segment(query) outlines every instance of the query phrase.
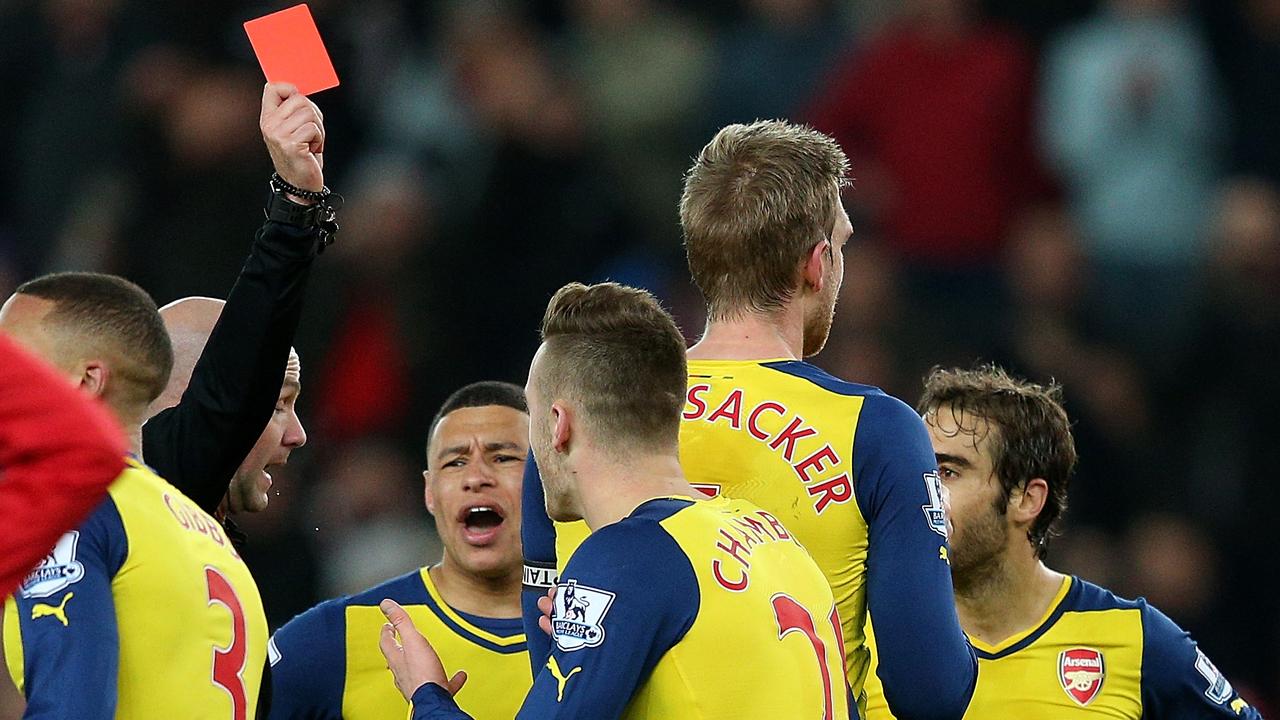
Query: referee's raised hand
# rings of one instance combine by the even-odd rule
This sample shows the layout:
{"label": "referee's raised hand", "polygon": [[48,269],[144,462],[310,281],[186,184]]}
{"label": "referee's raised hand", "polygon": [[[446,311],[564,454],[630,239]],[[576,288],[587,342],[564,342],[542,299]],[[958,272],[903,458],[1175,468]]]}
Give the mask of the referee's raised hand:
{"label": "referee's raised hand", "polygon": [[319,191],[324,187],[323,168],[323,155],[325,140],[323,116],[319,108],[293,85],[288,83],[267,83],[264,88],[260,120],[260,128],[276,172],[287,182],[304,190]]}

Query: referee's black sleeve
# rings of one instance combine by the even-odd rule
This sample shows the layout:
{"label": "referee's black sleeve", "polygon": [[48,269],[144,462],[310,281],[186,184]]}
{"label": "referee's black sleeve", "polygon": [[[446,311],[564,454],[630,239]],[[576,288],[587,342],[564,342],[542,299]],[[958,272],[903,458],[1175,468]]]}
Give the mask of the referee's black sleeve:
{"label": "referee's black sleeve", "polygon": [[191,382],[178,404],[155,415],[143,427],[143,455],[147,464],[208,512],[214,513],[226,492],[229,481],[266,426],[278,400],[290,348],[298,325],[306,284],[318,244],[318,230],[269,221],[258,231],[249,255],[206,346],[193,371]]}

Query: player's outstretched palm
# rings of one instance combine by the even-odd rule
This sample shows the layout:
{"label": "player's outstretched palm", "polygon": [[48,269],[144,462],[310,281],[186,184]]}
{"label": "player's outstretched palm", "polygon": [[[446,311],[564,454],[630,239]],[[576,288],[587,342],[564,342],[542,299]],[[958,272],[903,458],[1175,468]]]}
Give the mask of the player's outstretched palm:
{"label": "player's outstretched palm", "polygon": [[393,675],[396,686],[406,700],[410,700],[417,689],[427,683],[435,683],[443,687],[453,696],[461,690],[467,678],[465,671],[459,671],[451,678],[446,678],[445,671],[436,651],[416,628],[405,610],[394,601],[387,599],[380,604],[380,608],[389,621],[382,628],[379,646]]}

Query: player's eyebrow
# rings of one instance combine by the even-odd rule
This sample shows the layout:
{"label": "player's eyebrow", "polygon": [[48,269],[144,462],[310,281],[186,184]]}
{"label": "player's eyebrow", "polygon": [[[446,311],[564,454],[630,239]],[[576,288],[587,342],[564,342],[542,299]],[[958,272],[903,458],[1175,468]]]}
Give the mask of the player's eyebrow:
{"label": "player's eyebrow", "polygon": [[[489,442],[484,444],[483,451],[490,452],[501,450],[512,450],[521,451],[521,446],[515,442]],[[470,444],[461,444],[442,449],[437,455],[437,459],[456,454],[460,455],[464,454],[471,448]]]}
{"label": "player's eyebrow", "polygon": [[939,465],[948,464],[963,468],[973,468],[973,463],[962,456],[954,455],[946,453],[936,453],[936,461]]}

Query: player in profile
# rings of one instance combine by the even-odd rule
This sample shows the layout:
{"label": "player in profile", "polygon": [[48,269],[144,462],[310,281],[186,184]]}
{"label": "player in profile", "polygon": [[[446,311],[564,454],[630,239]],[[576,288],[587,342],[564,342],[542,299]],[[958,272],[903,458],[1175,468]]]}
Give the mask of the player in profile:
{"label": "player in profile", "polygon": [[[910,407],[876,388],[842,381],[801,360],[819,352],[826,342],[844,272],[842,251],[853,230],[839,198],[849,164],[839,146],[826,135],[781,120],[726,126],[705,146],[686,175],[680,213],[690,271],[706,300],[708,321],[702,340],[689,350],[687,393],[680,435],[680,457],[686,476],[701,491],[747,500],[774,514],[809,551],[829,582],[837,602],[845,644],[846,681],[858,702],[870,661],[862,631],[869,606],[883,634],[880,672],[891,703],[906,717],[957,718],[963,714],[975,682],[976,661],[958,624],[946,558],[947,530],[936,466],[924,424]],[[531,631],[540,615],[535,604],[559,562],[568,560],[582,530],[558,525],[553,547],[536,477],[526,473],[524,488],[526,583],[524,610],[532,660],[546,655]]]}
{"label": "player in profile", "polygon": [[381,720],[406,717],[409,705],[387,678],[386,662],[373,641],[385,620],[377,605],[389,597],[408,609],[450,670],[466,670],[476,678],[457,695],[457,703],[472,716],[484,720],[508,720],[515,715],[531,683],[519,607],[521,556],[518,530],[520,485],[528,448],[529,422],[523,389],[506,382],[478,382],[459,389],[446,400],[431,423],[426,450],[425,500],[446,551],[439,563],[412,572],[352,596],[327,601],[293,619],[276,633],[271,642],[271,718],[323,720]]}
{"label": "player in profile", "polygon": [[[588,287],[574,283],[561,288],[550,301],[542,326],[543,342],[532,363],[526,389],[530,412],[530,444],[542,470],[549,516],[562,521],[584,519],[591,531],[562,574],[551,622],[554,646],[517,717],[536,718],[849,718],[834,600],[824,578],[804,550],[776,518],[745,501],[720,498],[698,501],[681,468],[678,441],[686,375],[684,342],[672,319],[647,292],[608,283]],[[399,689],[413,700],[414,718],[464,718],[450,696],[464,678],[449,677],[403,611],[390,601],[383,603],[404,644],[398,645],[391,625],[384,627],[381,644]],[[571,596],[579,611],[571,614],[565,606]]]}
{"label": "player in profile", "polygon": [[0,310],[0,329],[53,365],[84,392],[99,399],[111,410],[135,453],[109,489],[109,495],[78,529],[64,534],[4,607],[5,660],[27,703],[25,718],[114,718],[253,718],[267,646],[267,626],[256,584],[217,523],[180,492],[145,467],[137,457],[146,408],[166,385],[172,362],[170,342],[153,301],[142,289],[118,277],[88,273],[49,274],[20,286]]}
{"label": "player in profile", "polygon": [[[1051,570],[1043,562],[1047,544],[1067,503],[1069,481],[1076,459],[1069,419],[1060,402],[1060,389],[1014,379],[997,367],[987,366],[972,370],[935,370],[928,376],[919,406],[927,424],[943,481],[950,489],[954,532],[951,558],[959,616],[977,652],[982,672],[966,717],[1046,720],[1079,716],[1157,720],[1176,718],[1260,718],[1259,713],[1245,702],[1185,632],[1144,600],[1127,601],[1089,582]],[[868,685],[870,720],[893,718],[875,681]]]}

